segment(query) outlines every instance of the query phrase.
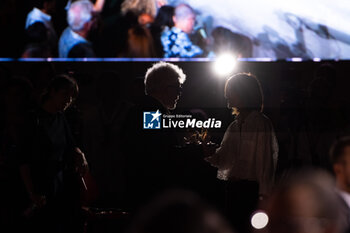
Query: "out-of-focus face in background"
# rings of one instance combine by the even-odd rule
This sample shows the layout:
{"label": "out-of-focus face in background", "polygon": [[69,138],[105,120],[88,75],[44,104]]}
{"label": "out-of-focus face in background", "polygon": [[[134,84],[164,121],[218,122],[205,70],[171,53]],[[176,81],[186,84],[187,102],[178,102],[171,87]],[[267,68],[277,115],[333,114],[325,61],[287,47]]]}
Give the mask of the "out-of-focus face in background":
{"label": "out-of-focus face in background", "polygon": [[195,14],[193,14],[189,16],[185,19],[184,20],[184,27],[182,29],[185,33],[190,34],[193,30],[195,24],[196,18]]}
{"label": "out-of-focus face in background", "polygon": [[317,216],[317,211],[319,207],[315,200],[314,195],[307,187],[296,187],[284,196],[278,197],[272,205],[270,218],[271,220],[269,228],[271,233],[317,233],[326,232],[326,224],[325,220]]}
{"label": "out-of-focus face in background", "polygon": [[173,18],[173,19],[175,26],[176,27],[180,29],[184,32],[188,34],[190,34],[193,30],[195,25],[196,19],[196,15],[192,8],[188,5],[184,4],[180,4],[175,8],[175,12]]}
{"label": "out-of-focus face in background", "polygon": [[269,217],[269,222],[265,230],[259,232],[280,233],[341,233],[345,227],[340,209],[340,204],[339,199],[335,191],[335,186],[333,180],[327,173],[319,175],[314,175],[308,178],[307,174],[299,177],[291,183],[287,180],[282,188],[277,188],[272,196],[267,202],[267,206],[266,211]]}

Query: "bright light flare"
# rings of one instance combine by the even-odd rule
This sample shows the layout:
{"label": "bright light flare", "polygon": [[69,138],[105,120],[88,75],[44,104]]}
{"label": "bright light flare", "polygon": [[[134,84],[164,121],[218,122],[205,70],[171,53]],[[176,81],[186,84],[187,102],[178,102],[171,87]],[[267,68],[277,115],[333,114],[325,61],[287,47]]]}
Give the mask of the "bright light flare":
{"label": "bright light flare", "polygon": [[261,229],[267,226],[269,220],[268,216],[265,212],[261,211],[258,211],[254,213],[251,219],[251,225],[256,229]]}
{"label": "bright light flare", "polygon": [[231,54],[222,54],[217,57],[215,62],[214,65],[214,69],[216,73],[222,76],[229,75],[234,69],[236,65],[236,58]]}

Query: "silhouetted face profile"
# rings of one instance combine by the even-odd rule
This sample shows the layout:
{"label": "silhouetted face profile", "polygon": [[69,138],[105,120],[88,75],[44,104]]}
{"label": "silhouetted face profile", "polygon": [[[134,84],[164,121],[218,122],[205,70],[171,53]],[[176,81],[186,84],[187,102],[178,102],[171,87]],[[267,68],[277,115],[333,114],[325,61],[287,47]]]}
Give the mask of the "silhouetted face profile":
{"label": "silhouetted face profile", "polygon": [[166,109],[171,110],[175,109],[178,101],[181,94],[181,85],[186,81],[186,76],[183,72],[181,68],[176,65],[170,63],[162,62],[157,62],[152,67],[147,70],[145,77],[145,91],[146,95],[149,95],[158,100]]}
{"label": "silhouetted face profile", "polygon": [[69,107],[72,102],[74,95],[74,89],[72,88],[65,88],[63,89],[53,90],[52,89],[50,94],[51,102],[55,107],[58,111],[64,111]]}
{"label": "silhouetted face profile", "polygon": [[226,96],[227,102],[227,107],[231,109],[234,108],[238,108],[238,110],[241,106],[242,108],[241,100],[240,96],[236,93],[231,91],[229,91]]}
{"label": "silhouetted face profile", "polygon": [[162,102],[164,106],[171,110],[175,109],[178,101],[181,94],[181,86],[178,80],[176,79],[175,79],[168,83],[168,84],[165,89]]}

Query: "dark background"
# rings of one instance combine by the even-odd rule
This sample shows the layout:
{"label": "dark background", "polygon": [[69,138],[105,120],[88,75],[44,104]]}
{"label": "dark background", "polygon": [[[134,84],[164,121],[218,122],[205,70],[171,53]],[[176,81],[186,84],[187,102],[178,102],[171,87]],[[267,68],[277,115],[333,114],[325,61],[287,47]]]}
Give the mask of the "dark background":
{"label": "dark background", "polygon": [[[45,86],[48,80],[56,74],[71,72],[78,81],[80,92],[75,104],[66,113],[74,134],[80,146],[85,152],[92,171],[100,187],[102,202],[106,201],[107,205],[112,205],[120,206],[125,197],[123,175],[125,171],[124,160],[120,153],[120,142],[121,136],[120,131],[128,111],[136,94],[143,95],[143,90],[141,84],[147,69],[155,62],[1,62],[0,67],[0,77],[4,78],[9,75],[20,77],[28,77],[36,82],[36,86]],[[279,141],[280,151],[279,157],[282,165],[279,169],[280,175],[289,165],[290,159],[287,155],[290,149],[291,132],[298,123],[298,118],[304,110],[304,103],[308,96],[308,88],[315,75],[316,70],[323,64],[327,63],[333,66],[336,72],[334,79],[335,87],[329,103],[325,104],[325,110],[326,114],[341,113],[343,119],[347,119],[345,126],[350,125],[350,93],[349,89],[350,81],[348,76],[349,66],[349,61],[299,62],[284,62],[238,62],[234,72],[250,72],[256,75],[261,82],[265,97],[265,107],[264,112],[272,121]],[[212,131],[213,141],[219,144],[228,124],[234,119],[226,105],[226,101],[224,97],[224,86],[226,79],[213,72],[213,62],[174,62],[182,68],[187,77],[186,81],[183,86],[183,93],[174,112],[182,113],[195,109],[202,109],[209,117],[213,117],[224,122],[221,129]],[[104,123],[99,116],[101,107],[96,94],[97,87],[119,101],[109,110],[116,112],[118,117],[113,126],[109,126],[111,135],[108,141],[103,141],[106,136],[103,132]],[[101,76],[106,73],[113,73],[118,81],[106,83],[101,82]],[[202,185],[206,185],[205,178]],[[139,84],[135,89],[135,83]]]}

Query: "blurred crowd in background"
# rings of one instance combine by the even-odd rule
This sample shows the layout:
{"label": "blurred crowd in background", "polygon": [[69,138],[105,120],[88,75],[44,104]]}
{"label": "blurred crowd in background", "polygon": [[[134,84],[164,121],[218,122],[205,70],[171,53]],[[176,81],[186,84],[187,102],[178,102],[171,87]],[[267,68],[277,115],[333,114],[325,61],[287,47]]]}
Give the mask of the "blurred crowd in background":
{"label": "blurred crowd in background", "polygon": [[2,57],[41,58],[59,57],[64,58],[100,57],[123,58],[165,58],[178,57],[183,58],[206,57],[214,57],[222,52],[230,52],[239,57],[252,57],[252,41],[247,37],[223,27],[207,28],[206,23],[200,17],[200,12],[186,4],[175,1],[159,0],[100,0],[92,1],[88,0],[68,1],[46,0],[31,0],[23,2],[14,0],[7,0],[2,3],[0,25],[2,33],[0,55]]}

